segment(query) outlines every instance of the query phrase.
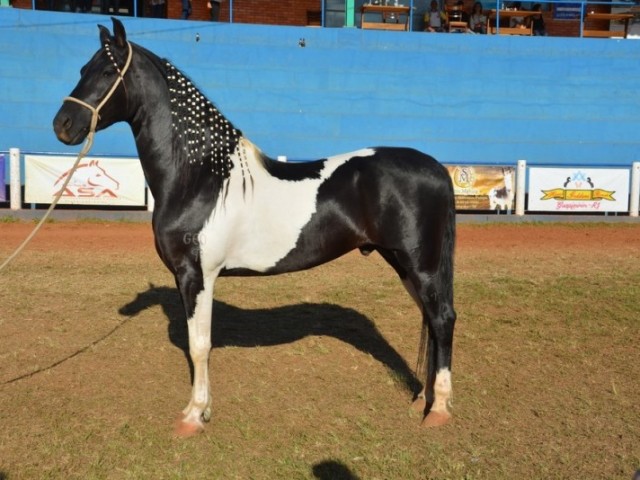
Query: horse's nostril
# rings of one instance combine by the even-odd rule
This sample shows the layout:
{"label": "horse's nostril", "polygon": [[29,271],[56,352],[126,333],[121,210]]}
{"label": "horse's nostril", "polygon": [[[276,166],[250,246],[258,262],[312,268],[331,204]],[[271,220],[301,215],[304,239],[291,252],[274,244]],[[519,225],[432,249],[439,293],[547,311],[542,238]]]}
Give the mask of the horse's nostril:
{"label": "horse's nostril", "polygon": [[64,120],[63,124],[63,128],[66,130],[70,129],[72,125],[72,121],[70,117],[68,117]]}

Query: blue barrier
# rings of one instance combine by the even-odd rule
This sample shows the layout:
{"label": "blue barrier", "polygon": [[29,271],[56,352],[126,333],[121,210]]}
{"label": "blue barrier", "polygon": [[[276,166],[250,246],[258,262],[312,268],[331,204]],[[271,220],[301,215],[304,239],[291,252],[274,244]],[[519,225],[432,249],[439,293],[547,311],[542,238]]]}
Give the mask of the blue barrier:
{"label": "blue barrier", "polygon": [[[307,160],[374,145],[403,145],[418,148],[449,164],[514,164],[520,158],[532,165],[630,166],[640,153],[640,100],[633,82],[640,76],[640,45],[633,40],[433,34],[251,25],[132,18],[124,20],[130,39],[169,59],[192,78],[231,121],[270,156],[284,155],[293,160]],[[0,105],[0,150],[17,147],[25,151],[73,154],[78,150],[58,143],[50,125],[54,114],[79,77],[79,70],[99,46],[96,24],[111,22],[104,16],[6,9],[0,19],[0,55],[4,92],[11,92]],[[121,124],[97,135],[92,154],[103,156],[137,156],[129,127]]]}

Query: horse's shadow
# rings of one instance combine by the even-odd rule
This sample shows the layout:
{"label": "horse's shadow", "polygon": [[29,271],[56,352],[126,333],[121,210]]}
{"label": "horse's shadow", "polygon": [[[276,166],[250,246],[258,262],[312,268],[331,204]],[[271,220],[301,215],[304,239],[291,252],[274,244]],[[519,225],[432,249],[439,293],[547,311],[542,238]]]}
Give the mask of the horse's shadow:
{"label": "horse's shadow", "polygon": [[[399,381],[412,392],[419,391],[421,384],[405,361],[386,340],[368,318],[352,309],[326,303],[305,303],[266,309],[245,310],[213,299],[212,348],[231,346],[242,347],[269,346],[291,343],[310,335],[323,336],[331,336],[352,345],[360,351],[370,354],[393,372]],[[168,319],[168,335],[171,342],[183,351],[188,361],[193,378],[193,367],[189,354],[187,326],[180,296],[176,288],[150,286],[147,290],[138,294],[135,299],[120,308],[119,313],[128,316],[134,316],[143,310],[156,305],[160,305]]]}

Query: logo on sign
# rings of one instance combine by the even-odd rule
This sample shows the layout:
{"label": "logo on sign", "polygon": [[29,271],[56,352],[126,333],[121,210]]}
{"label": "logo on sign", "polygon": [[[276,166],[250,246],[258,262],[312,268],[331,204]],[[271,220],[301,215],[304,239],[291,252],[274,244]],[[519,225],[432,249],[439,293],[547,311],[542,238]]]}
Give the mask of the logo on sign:
{"label": "logo on sign", "polygon": [[541,190],[543,194],[540,200],[557,200],[578,202],[606,200],[611,201],[615,201],[613,194],[616,192],[597,188],[591,177],[580,171],[576,171],[571,176],[567,177],[562,187],[545,190]]}
{"label": "logo on sign", "polygon": [[[103,198],[103,197],[118,198],[116,192],[120,187],[120,183],[109,174],[106,169],[100,166],[98,160],[93,160],[87,163],[80,163],[62,194],[62,197]],[[54,184],[55,187],[63,183],[72,170],[68,170],[59,176]],[[56,191],[53,196],[57,195],[59,191]]]}

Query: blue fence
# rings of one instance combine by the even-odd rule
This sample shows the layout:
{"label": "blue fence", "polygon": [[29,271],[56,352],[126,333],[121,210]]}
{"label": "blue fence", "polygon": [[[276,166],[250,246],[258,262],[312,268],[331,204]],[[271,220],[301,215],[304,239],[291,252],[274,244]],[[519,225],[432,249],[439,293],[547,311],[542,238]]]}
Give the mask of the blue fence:
{"label": "blue fence", "polygon": [[[341,29],[323,29],[126,18],[124,22],[130,39],[171,60],[191,78],[247,136],[271,156],[284,155],[291,159],[306,160],[375,145],[403,145],[418,148],[449,164],[514,164],[517,159],[526,159],[530,165],[629,165],[640,158],[640,96],[636,95],[640,72],[640,43],[630,40],[432,34]],[[97,23],[111,23],[105,16],[4,9],[0,18],[0,58],[3,100],[0,104],[0,152],[16,146],[24,152],[72,153],[78,151],[58,143],[50,125],[59,105],[79,78],[79,70],[99,46]],[[136,156],[135,147],[128,126],[121,124],[98,134],[91,154],[105,156]]]}

